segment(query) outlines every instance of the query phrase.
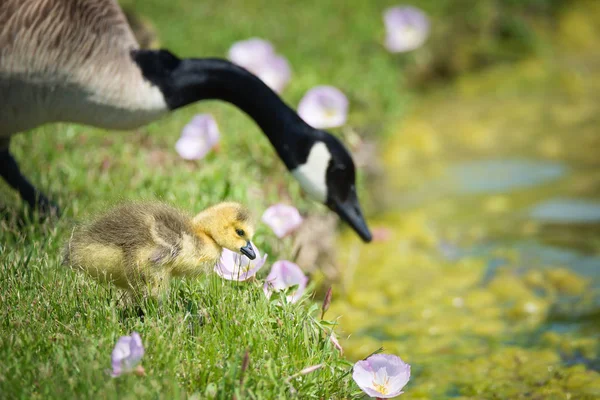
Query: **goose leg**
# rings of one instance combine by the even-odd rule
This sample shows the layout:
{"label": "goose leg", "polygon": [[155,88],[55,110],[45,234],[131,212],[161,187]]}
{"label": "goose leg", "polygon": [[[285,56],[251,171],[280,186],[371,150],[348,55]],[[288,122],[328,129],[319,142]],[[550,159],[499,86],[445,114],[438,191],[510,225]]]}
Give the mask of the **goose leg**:
{"label": "goose leg", "polygon": [[8,141],[0,141],[0,175],[8,184],[19,192],[23,200],[29,204],[32,208],[37,208],[42,214],[59,215],[59,210],[58,206],[49,200],[45,195],[40,192],[23,176],[17,163],[8,148]]}

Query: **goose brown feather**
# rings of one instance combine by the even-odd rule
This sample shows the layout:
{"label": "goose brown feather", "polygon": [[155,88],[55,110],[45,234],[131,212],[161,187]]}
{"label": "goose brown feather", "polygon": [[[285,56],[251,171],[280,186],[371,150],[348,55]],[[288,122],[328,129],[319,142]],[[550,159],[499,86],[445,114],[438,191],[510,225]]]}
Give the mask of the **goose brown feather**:
{"label": "goose brown feather", "polygon": [[167,111],[163,97],[159,90],[144,79],[141,71],[131,59],[131,51],[139,47],[122,11],[115,0],[2,0],[0,4],[0,90],[4,103],[12,107],[0,107],[0,137],[7,137],[15,133],[49,122],[76,122],[105,128],[128,129],[148,123]]}

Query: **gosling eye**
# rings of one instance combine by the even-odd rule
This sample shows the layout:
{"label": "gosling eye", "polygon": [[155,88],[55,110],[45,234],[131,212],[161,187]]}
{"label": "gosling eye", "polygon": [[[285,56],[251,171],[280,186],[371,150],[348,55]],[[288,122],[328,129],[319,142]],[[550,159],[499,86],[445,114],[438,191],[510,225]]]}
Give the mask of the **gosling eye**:
{"label": "gosling eye", "polygon": [[240,229],[236,229],[236,233],[241,237],[243,237],[245,234],[244,230]]}

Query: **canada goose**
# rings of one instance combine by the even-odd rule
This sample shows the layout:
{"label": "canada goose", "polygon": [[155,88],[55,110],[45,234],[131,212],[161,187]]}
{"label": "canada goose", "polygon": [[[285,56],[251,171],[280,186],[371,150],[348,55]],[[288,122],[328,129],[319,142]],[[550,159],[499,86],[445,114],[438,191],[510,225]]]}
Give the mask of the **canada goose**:
{"label": "canada goose", "polygon": [[194,276],[212,269],[220,258],[223,248],[245,255],[251,259],[256,257],[251,241],[255,230],[248,210],[242,205],[232,202],[220,203],[204,210],[193,218],[185,213],[163,203],[144,202],[140,203],[128,203],[115,207],[88,225],[75,228],[63,252],[63,265],[85,272],[99,281],[112,283],[135,294],[142,292],[156,297],[167,287],[171,276]]}
{"label": "canada goose", "polygon": [[325,131],[310,127],[266,85],[250,72],[223,59],[181,59],[166,50],[140,50],[136,41],[116,0],[0,0],[0,151],[0,175],[32,206],[47,210],[55,206],[24,177],[9,150],[10,136],[50,122],[73,122],[111,129],[130,129],[144,125],[172,111],[200,100],[217,99],[232,103],[251,117],[266,135],[287,168],[311,197],[325,204],[351,225],[364,241],[371,241],[371,235],[362,214],[355,188],[355,166],[349,153],[338,139]]}

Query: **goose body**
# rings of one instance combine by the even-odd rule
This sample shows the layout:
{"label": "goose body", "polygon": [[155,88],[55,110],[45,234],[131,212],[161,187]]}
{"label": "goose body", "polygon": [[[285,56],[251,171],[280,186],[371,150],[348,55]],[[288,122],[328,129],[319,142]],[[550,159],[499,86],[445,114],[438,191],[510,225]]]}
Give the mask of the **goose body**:
{"label": "goose body", "polygon": [[63,253],[63,264],[84,272],[99,281],[111,283],[132,293],[148,293],[155,297],[166,288],[172,276],[194,276],[212,269],[218,261],[224,247],[252,258],[256,257],[250,242],[254,231],[249,211],[238,203],[229,202],[218,204],[205,210],[194,217],[168,205],[160,203],[129,203],[115,207],[88,224],[74,229]]}
{"label": "goose body", "polygon": [[13,134],[50,122],[69,122],[85,124],[110,129],[132,129],[146,124],[165,114],[168,110],[162,92],[144,78],[139,67],[131,60],[131,52],[139,47],[124,15],[115,0],[3,0],[0,4],[0,92],[4,103],[11,107],[0,107],[0,137],[9,137]]}
{"label": "goose body", "polygon": [[366,241],[370,241],[371,235],[361,212],[355,188],[355,168],[351,156],[339,140],[327,132],[310,127],[268,87],[250,72],[223,59],[180,59],[166,50],[140,50],[124,15],[115,0],[0,0],[0,135],[0,175],[21,194],[22,198],[31,205],[45,209],[52,208],[51,202],[22,175],[8,148],[11,135],[51,122],[72,122],[110,129],[130,129],[142,126],[190,103],[207,99],[219,99],[233,104],[250,116],[264,132],[288,169],[310,196],[325,204],[339,215]]}

